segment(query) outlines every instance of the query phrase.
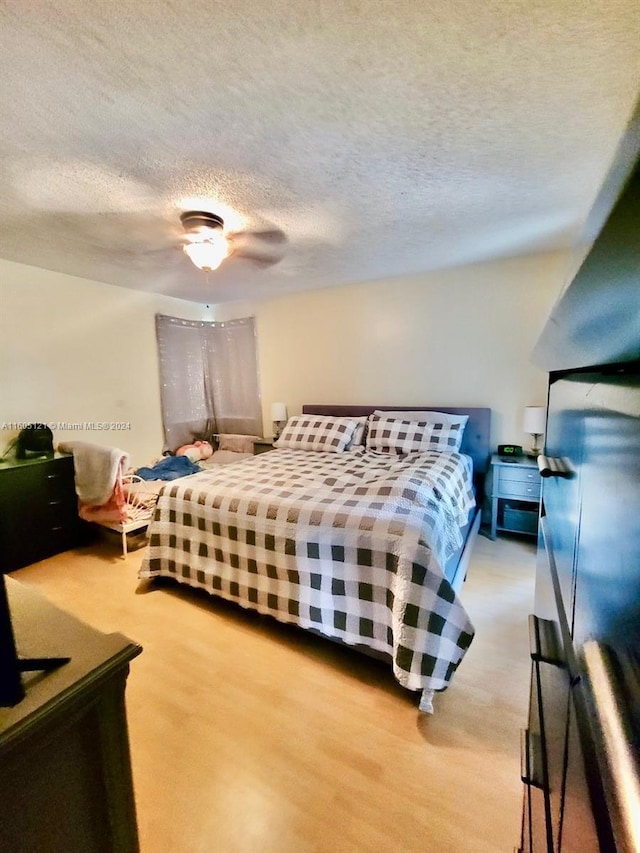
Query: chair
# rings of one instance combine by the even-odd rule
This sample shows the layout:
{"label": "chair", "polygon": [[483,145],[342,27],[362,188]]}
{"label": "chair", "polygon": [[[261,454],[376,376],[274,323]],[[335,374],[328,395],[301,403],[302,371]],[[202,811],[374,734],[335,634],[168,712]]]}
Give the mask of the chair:
{"label": "chair", "polygon": [[100,525],[121,534],[122,540],[123,559],[127,558],[127,534],[147,527],[153,516],[158,494],[148,487],[147,482],[137,475],[127,474],[121,477],[120,483],[125,500],[123,511],[125,518],[121,521],[98,521]]}

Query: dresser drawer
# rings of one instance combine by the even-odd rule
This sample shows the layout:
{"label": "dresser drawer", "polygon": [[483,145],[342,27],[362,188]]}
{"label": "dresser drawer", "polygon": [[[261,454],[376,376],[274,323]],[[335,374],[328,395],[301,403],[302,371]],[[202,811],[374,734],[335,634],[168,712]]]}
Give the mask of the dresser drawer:
{"label": "dresser drawer", "polygon": [[40,482],[40,496],[47,499],[66,498],[70,495],[76,494],[73,481],[73,475],[70,476],[66,471],[53,469],[44,475]]}
{"label": "dresser drawer", "polygon": [[56,500],[50,502],[37,513],[37,524],[39,531],[39,535],[43,537],[51,532],[57,537],[66,534],[71,535],[71,531],[77,530],[78,524],[77,506],[75,502]]}

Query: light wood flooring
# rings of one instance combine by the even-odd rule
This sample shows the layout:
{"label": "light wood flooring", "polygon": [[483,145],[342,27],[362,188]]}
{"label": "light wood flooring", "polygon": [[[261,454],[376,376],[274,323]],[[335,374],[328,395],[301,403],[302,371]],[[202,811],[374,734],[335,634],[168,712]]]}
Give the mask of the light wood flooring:
{"label": "light wood flooring", "polygon": [[136,578],[142,550],[121,559],[116,541],[60,555],[13,573],[13,578],[38,588],[47,598],[101,631],[123,633],[144,646],[143,654],[133,662],[126,692],[141,853],[476,853],[512,851],[518,840],[520,819],[519,730],[525,725],[529,675],[527,621],[533,598],[534,545],[506,538],[493,542],[480,536],[461,596],[476,627],[476,636],[449,689],[436,697],[434,716],[418,714],[417,696],[397,687],[388,667],[347,649],[202,594],[170,586],[156,586]]}

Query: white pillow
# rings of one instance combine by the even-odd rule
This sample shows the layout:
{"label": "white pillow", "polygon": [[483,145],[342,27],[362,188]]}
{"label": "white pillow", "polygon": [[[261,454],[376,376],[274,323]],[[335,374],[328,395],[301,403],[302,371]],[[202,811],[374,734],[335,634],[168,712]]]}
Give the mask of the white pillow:
{"label": "white pillow", "polygon": [[343,452],[352,440],[358,424],[356,419],[316,415],[299,415],[289,419],[281,435],[273,445],[278,448],[305,450],[339,452]]}
{"label": "white pillow", "polygon": [[439,421],[402,420],[397,418],[383,418],[374,414],[369,417],[366,445],[367,449],[400,455],[431,450],[457,452],[460,448],[464,426],[459,423],[449,424]]}

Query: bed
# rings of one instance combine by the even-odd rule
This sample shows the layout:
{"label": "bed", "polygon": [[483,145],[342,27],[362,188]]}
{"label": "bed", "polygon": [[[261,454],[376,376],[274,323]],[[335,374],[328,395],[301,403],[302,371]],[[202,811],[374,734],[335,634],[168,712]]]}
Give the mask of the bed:
{"label": "bed", "polygon": [[[224,598],[391,661],[396,680],[408,690],[421,691],[420,709],[430,711],[434,692],[446,688],[472,640],[473,627],[458,595],[478,528],[489,449],[490,409],[438,407],[438,412],[468,417],[460,447],[452,451],[426,449],[398,455],[360,444],[338,452],[320,452],[291,445],[166,486],[161,492],[149,531],[149,544],[139,573],[142,578],[166,577]],[[342,422],[369,418],[366,442],[385,422],[384,407],[303,406],[303,415]],[[411,407],[427,415],[432,409]]]}

